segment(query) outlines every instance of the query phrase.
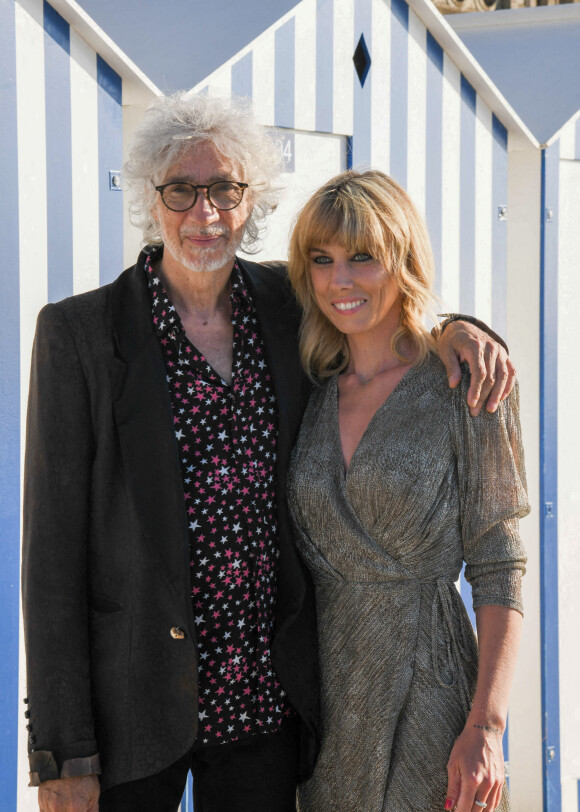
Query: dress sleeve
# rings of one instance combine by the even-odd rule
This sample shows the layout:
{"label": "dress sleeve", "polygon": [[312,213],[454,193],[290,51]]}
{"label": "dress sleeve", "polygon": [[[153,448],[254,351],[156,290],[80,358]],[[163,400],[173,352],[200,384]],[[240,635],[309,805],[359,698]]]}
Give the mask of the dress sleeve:
{"label": "dress sleeve", "polygon": [[467,404],[467,393],[470,381],[469,373],[464,371],[461,386],[454,390],[455,448],[457,464],[463,545],[463,556],[466,563],[465,577],[471,585],[474,609],[484,605],[502,605],[523,612],[521,593],[521,579],[525,571],[526,555],[519,531],[519,520],[530,512],[526,489],[526,480],[519,414],[519,390],[517,382],[511,394],[500,405],[494,415],[483,410],[476,419],[470,416]]}

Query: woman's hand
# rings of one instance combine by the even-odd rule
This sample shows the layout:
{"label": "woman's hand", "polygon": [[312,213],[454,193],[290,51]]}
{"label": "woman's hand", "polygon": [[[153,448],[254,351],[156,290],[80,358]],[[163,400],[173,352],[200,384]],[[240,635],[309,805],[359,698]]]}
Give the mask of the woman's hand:
{"label": "woman's hand", "polygon": [[447,767],[448,773],[448,783],[445,810],[453,809],[457,812],[478,812],[485,807],[487,812],[493,812],[500,803],[502,788],[505,778],[501,731],[491,726],[473,724],[470,720],[456,741],[451,753]]}

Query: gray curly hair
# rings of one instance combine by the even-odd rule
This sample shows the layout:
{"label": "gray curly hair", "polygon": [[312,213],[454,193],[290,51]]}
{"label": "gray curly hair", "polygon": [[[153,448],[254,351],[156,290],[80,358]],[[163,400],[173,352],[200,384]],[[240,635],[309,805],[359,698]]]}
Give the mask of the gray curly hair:
{"label": "gray curly hair", "polygon": [[169,168],[176,163],[184,152],[202,143],[211,142],[218,151],[237,166],[242,175],[239,179],[250,184],[248,191],[253,209],[246,226],[242,247],[250,254],[258,239],[266,216],[275,210],[281,189],[276,182],[281,170],[281,157],[272,140],[254,117],[247,100],[233,98],[228,101],[218,98],[179,92],[172,95],[159,97],[152,103],[135,135],[124,170],[130,199],[129,208],[131,222],[142,230],[145,244],[161,244],[162,240],[159,226],[151,213],[157,194],[154,187],[162,183]]}

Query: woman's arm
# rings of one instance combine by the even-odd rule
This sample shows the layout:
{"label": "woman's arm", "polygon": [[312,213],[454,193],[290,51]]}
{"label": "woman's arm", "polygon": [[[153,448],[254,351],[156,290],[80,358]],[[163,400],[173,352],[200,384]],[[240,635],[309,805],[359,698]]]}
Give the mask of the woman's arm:
{"label": "woman's arm", "polygon": [[463,731],[454,745],[448,764],[448,783],[446,809],[455,809],[459,812],[472,812],[475,799],[487,805],[487,812],[492,812],[500,802],[504,776],[504,765],[502,739],[506,724],[509,695],[517,657],[521,632],[522,616],[518,611],[504,606],[480,606],[476,611],[479,648],[479,666],[476,690],[471,710]]}

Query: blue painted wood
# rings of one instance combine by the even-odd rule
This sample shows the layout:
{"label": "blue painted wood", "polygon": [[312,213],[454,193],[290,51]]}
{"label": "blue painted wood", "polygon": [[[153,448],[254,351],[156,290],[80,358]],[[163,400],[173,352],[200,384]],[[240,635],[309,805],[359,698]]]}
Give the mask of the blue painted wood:
{"label": "blue painted wood", "polygon": [[0,196],[0,239],[2,247],[2,295],[0,299],[0,485],[0,628],[0,758],[0,809],[16,809],[17,785],[17,748],[19,715],[25,709],[18,697],[20,523],[20,332],[18,168],[16,69],[14,0],[0,0],[0,104],[2,111],[0,118],[0,176],[2,180],[2,192]]}
{"label": "blue painted wood", "polygon": [[233,95],[249,99],[253,98],[253,54],[251,51],[231,66],[231,89]]}
{"label": "blue painted wood", "polygon": [[294,129],[295,112],[295,19],[291,18],[283,26],[275,31],[275,125]]}
{"label": "blue painted wood", "polygon": [[186,786],[182,800],[180,806],[180,812],[194,812],[193,795],[193,784],[192,775],[190,771],[188,774]]}
{"label": "blue painted wood", "polygon": [[73,223],[72,200],[72,174],[71,153],[72,149],[70,71],[70,26],[45,0],[44,4],[45,58],[46,167],[47,195],[47,242],[48,300],[54,302],[73,294],[73,252],[72,235]]}
{"label": "blue painted wood", "polygon": [[474,89],[465,78],[461,75],[460,149],[460,310],[464,313],[475,314],[475,221],[476,217],[475,198],[475,120],[476,94]]}
{"label": "blue painted wood", "polygon": [[[372,82],[367,79],[362,87],[353,64],[352,74],[353,78],[353,151],[352,158],[354,168],[368,169],[371,165]],[[364,36],[369,53],[372,56],[372,0],[359,0],[355,5],[353,54],[362,34]],[[370,71],[374,69],[371,64]]]}
{"label": "blue painted wood", "polygon": [[471,586],[465,577],[465,566],[464,564],[460,577],[460,593],[474,630],[476,629],[476,617],[473,609],[472,592]]}
{"label": "blue painted wood", "polygon": [[493,326],[500,335],[505,336],[507,328],[507,229],[508,221],[499,218],[499,207],[507,206],[508,186],[508,132],[494,114],[492,120],[492,210],[489,214],[492,218],[492,300]]}
{"label": "blue painted wood", "polygon": [[[540,590],[542,723],[544,812],[561,812],[561,787],[558,612],[558,521],[557,434],[558,378],[557,373],[558,265],[559,141],[542,152],[541,166],[540,281],[540,557]],[[551,218],[547,217],[548,209],[552,214]]]}
{"label": "blue painted wood", "polygon": [[99,176],[99,244],[100,284],[105,284],[114,280],[123,269],[123,192],[116,190],[111,190],[109,184],[109,172],[121,170],[123,157],[122,104],[122,78],[97,54],[98,114]]}
{"label": "blue painted wood", "polygon": [[442,170],[443,128],[442,115],[443,93],[443,50],[430,33],[427,31],[427,71],[426,82],[427,86],[426,117],[426,191],[425,211],[435,263],[435,293],[441,295],[442,239],[442,189],[443,181]]}
{"label": "blue painted wood", "polygon": [[333,101],[334,67],[333,51],[334,47],[334,0],[317,0],[316,19],[316,86],[315,90],[316,98],[315,127],[317,132],[333,132]]}
{"label": "blue painted wood", "polygon": [[390,95],[391,100],[390,111],[390,175],[405,188],[407,183],[408,74],[408,21],[409,9],[405,0],[391,0],[391,62]]}

